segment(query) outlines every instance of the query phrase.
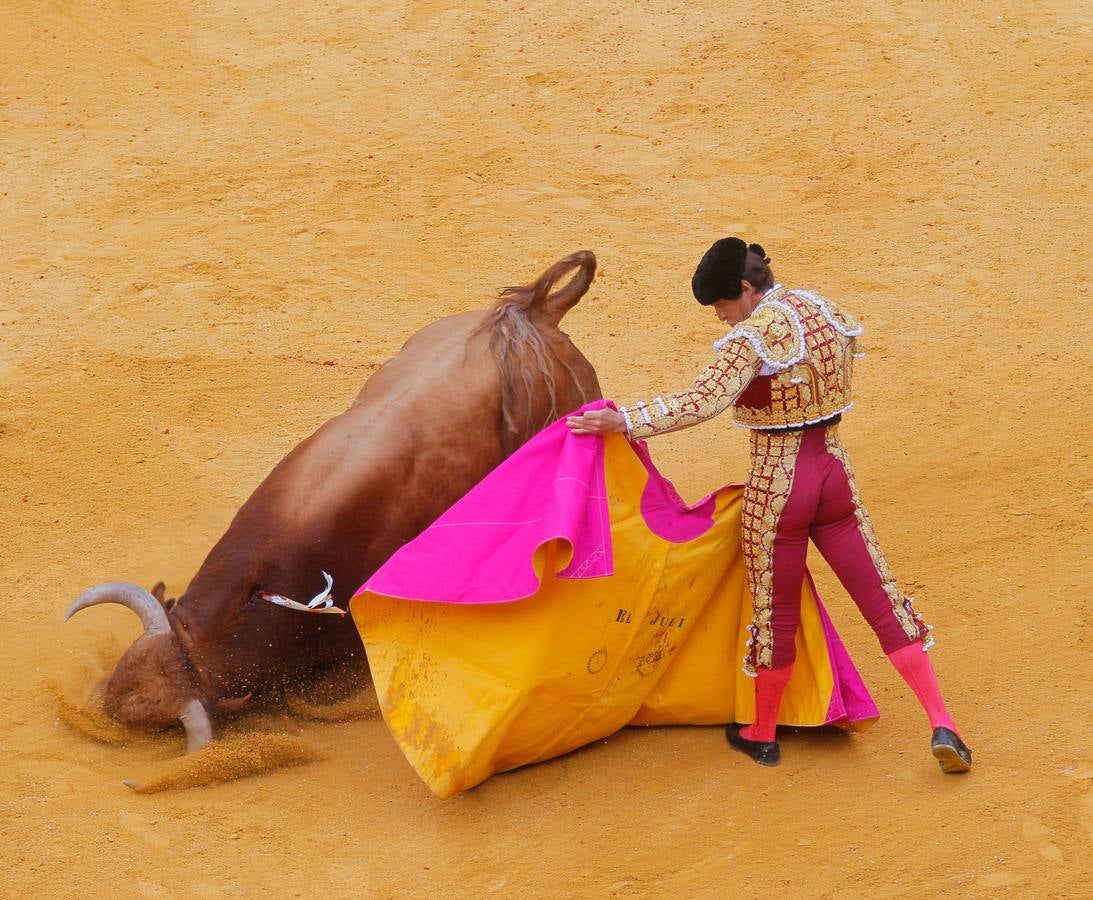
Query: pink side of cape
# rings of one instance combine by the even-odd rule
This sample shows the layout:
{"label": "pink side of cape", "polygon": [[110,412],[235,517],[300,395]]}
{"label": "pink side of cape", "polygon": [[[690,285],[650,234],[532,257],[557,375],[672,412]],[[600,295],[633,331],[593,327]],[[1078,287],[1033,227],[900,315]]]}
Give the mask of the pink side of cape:
{"label": "pink side of cape", "polygon": [[832,694],[825,724],[834,724],[879,718],[879,711],[834,626],[821,599],[811,573],[806,571],[806,576],[815,597],[825,636],[835,687]]}
{"label": "pink side of cape", "polygon": [[[540,584],[532,563],[536,550],[554,539],[567,542],[573,550],[570,564],[559,574],[563,577],[600,577],[614,573],[604,467],[604,441],[590,436],[575,436],[561,419],[540,433],[500,465],[420,535],[400,549],[358,590],[399,598],[448,603],[492,603],[517,601],[535,594]],[[583,409],[603,408],[605,400],[588,404]]]}

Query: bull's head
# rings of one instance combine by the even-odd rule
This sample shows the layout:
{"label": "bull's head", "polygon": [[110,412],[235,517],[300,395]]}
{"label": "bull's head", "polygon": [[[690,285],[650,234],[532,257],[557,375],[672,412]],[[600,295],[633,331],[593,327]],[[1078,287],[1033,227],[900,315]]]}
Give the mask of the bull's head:
{"label": "bull's head", "polygon": [[100,686],[105,713],[123,724],[151,728],[164,728],[181,721],[187,735],[187,753],[197,749],[212,741],[212,728],[209,715],[162,603],[151,592],[130,583],[114,582],[97,585],[84,593],[65,611],[65,620],[86,607],[107,603],[118,603],[134,611],[143,622],[144,632],[126,651],[107,680]]}

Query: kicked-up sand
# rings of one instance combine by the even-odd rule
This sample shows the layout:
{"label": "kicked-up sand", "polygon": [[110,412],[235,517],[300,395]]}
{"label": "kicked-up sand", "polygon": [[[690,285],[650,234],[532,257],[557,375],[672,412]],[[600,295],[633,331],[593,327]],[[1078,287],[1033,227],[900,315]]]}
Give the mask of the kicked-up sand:
{"label": "kicked-up sand", "polygon": [[[1087,321],[1091,20],[1080,4],[1059,2],[639,3],[494,2],[11,2],[0,30],[0,576],[6,592],[0,608],[0,893],[9,897],[789,896],[793,897],[1078,896],[1089,894],[1093,805],[1089,707],[1090,334]],[[719,325],[690,298],[689,275],[713,239],[733,232],[765,244],[780,280],[826,292],[864,319],[869,355],[858,368],[857,404],[841,429],[893,568],[936,628],[935,666],[976,760],[970,776],[943,778],[929,752],[927,722],[830,573],[814,558],[822,594],[883,712],[867,735],[787,731],[781,768],[761,769],[727,748],[720,728],[631,729],[563,758],[494,778],[468,794],[440,803],[417,779],[376,717],[263,712],[199,760],[181,761],[182,733],[129,737],[88,707],[96,681],[138,631],[133,614],[107,607],[60,624],[65,605],[91,583],[123,579],[180,593],[241,502],[290,447],[348,404],[365,378],[416,329],[441,315],[486,304],[497,287],[527,280],[568,251],[593,249],[602,271],[565,327],[597,368],[606,393],[622,402],[681,387],[707,362]],[[652,443],[655,457],[689,499],[745,475],[745,438],[724,419]]]}

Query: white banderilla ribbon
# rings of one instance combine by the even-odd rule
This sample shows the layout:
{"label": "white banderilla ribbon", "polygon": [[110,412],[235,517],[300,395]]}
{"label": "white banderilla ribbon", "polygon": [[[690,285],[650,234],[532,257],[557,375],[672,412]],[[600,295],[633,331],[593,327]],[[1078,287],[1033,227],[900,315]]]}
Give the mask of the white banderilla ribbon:
{"label": "white banderilla ribbon", "polygon": [[331,575],[324,571],[322,573],[326,582],[325,589],[310,600],[306,605],[293,600],[282,595],[265,592],[258,592],[259,597],[277,605],[303,612],[345,615],[347,611],[334,606],[331,595],[333,580]]}

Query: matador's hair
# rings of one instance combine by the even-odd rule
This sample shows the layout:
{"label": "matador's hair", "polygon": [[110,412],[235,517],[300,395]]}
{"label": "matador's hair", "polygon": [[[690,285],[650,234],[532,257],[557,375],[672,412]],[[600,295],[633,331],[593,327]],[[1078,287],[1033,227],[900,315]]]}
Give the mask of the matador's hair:
{"label": "matador's hair", "polygon": [[697,267],[692,280],[692,292],[701,305],[711,305],[721,299],[736,299],[741,295],[743,278],[755,285],[761,288],[770,278],[769,261],[762,246],[754,243],[749,245],[739,238],[731,237],[717,240],[703,256]]}

